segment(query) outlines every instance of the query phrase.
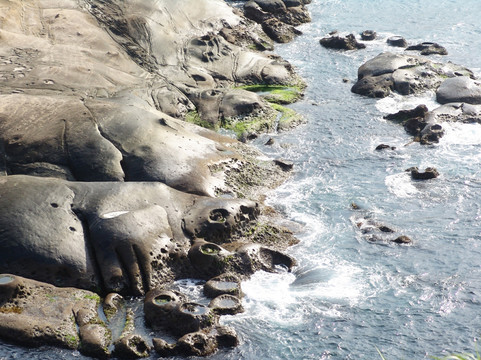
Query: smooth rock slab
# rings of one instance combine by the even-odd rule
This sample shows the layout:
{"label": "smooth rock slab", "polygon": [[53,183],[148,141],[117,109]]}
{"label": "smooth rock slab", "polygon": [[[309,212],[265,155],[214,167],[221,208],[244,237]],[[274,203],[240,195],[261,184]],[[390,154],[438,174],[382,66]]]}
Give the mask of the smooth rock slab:
{"label": "smooth rock slab", "polygon": [[481,104],[481,83],[467,76],[457,76],[444,81],[436,92],[436,99],[440,104],[444,104],[458,102],[463,102],[475,105]]}

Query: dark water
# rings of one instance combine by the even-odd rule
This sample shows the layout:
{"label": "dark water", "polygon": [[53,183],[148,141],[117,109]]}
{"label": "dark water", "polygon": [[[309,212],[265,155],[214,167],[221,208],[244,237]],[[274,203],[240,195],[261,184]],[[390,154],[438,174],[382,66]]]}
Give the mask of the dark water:
{"label": "dark water", "polygon": [[[431,108],[436,106],[431,92],[415,98],[395,96],[380,101],[361,97],[350,92],[359,65],[383,51],[396,50],[385,45],[385,39],[392,35],[402,35],[411,43],[433,41],[447,47],[449,56],[432,58],[462,64],[480,74],[481,41],[481,2],[477,0],[456,1],[452,0],[314,0],[310,7],[313,23],[301,27],[305,34],[290,44],[277,46],[276,51],[295,65],[308,83],[306,98],[292,107],[305,115],[309,123],[293,131],[277,136],[274,147],[264,147],[265,137],[256,143],[268,156],[289,158],[295,162],[295,174],[291,180],[270,195],[269,202],[292,220],[303,224],[299,245],[289,249],[300,265],[293,273],[268,274],[259,273],[243,285],[245,314],[222,318],[223,322],[234,327],[242,337],[242,344],[232,351],[216,353],[212,359],[380,359],[376,349],[380,349],[387,359],[427,359],[434,355],[476,350],[481,331],[481,169],[481,125],[450,125],[440,144],[430,147],[414,144],[403,146],[412,140],[401,127],[382,120],[383,114],[425,103]],[[356,33],[369,29],[376,30],[381,39],[368,44],[368,49],[344,53],[324,49],[318,43],[318,39],[334,29]],[[411,246],[394,245],[387,242],[371,243],[356,229],[356,224],[365,215],[414,239]],[[69,359],[84,358],[77,353],[61,350],[27,350],[0,343],[0,358]],[[403,170],[412,166],[435,166],[442,176],[424,184],[412,182]],[[397,151],[377,152],[373,150],[381,142],[396,146]],[[182,284],[195,295],[199,289],[194,285]],[[362,211],[351,211],[351,202],[361,205]]]}

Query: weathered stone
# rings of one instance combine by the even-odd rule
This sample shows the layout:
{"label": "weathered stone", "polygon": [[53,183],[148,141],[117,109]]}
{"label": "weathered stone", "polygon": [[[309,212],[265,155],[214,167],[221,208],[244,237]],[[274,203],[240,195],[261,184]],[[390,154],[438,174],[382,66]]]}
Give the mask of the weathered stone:
{"label": "weathered stone", "polygon": [[375,31],[371,30],[366,30],[361,33],[361,39],[365,41],[371,41],[376,39],[377,35],[377,34]]}
{"label": "weathered stone", "polygon": [[349,50],[362,49],[366,47],[364,44],[358,42],[353,34],[350,34],[344,37],[335,34],[328,37],[323,38],[320,40],[320,44],[325,47],[340,50]]}
{"label": "weathered stone", "polygon": [[358,82],[351,88],[352,92],[371,97],[387,97],[393,90],[403,95],[413,94],[428,90],[435,90],[444,81],[446,77],[454,77],[458,74],[464,74],[468,76],[472,76],[472,72],[466,68],[450,63],[442,64],[433,62],[421,57],[388,53],[382,53],[361,66],[358,71]]}
{"label": "weathered stone", "polygon": [[481,103],[481,83],[466,76],[457,76],[445,80],[438,89],[436,93],[436,100],[441,104],[460,102],[477,105]]}
{"label": "weathered stone", "polygon": [[396,113],[386,115],[384,118],[385,119],[392,121],[399,122],[403,122],[410,119],[415,118],[425,118],[426,114],[428,113],[428,109],[426,105],[422,104],[421,104],[412,109],[402,110]]}
{"label": "weathered stone", "polygon": [[442,46],[436,43],[430,42],[422,42],[422,43],[415,45],[408,46],[405,50],[408,51],[420,51],[421,56],[422,55],[430,55],[434,54],[443,55],[447,55],[448,53],[446,49]]}
{"label": "weathered stone", "polygon": [[[97,311],[99,297],[92,292],[71,288],[61,288],[13,275],[3,273],[0,277],[0,336],[16,343],[31,346],[51,345],[80,350],[91,355],[108,355],[107,347],[110,342],[110,333],[98,316]],[[90,324],[98,325],[92,333]],[[76,329],[80,327],[80,333]]]}
{"label": "weathered stone", "polygon": [[150,352],[150,348],[146,341],[139,335],[134,334],[120,338],[115,344],[114,355],[121,359],[130,359],[145,358],[149,356]]}
{"label": "weathered stone", "polygon": [[420,172],[418,168],[417,167],[413,167],[406,170],[408,172],[410,172],[412,179],[417,180],[427,180],[435,178],[439,176],[439,172],[434,168],[430,167],[426,168],[424,172]]}
{"label": "weathered stone", "polygon": [[398,244],[411,244],[412,242],[412,241],[409,237],[405,236],[400,236],[395,239],[391,241]]}
{"label": "weathered stone", "polygon": [[244,312],[244,309],[240,300],[240,299],[232,295],[226,294],[222,294],[213,299],[209,304],[209,306],[216,314],[221,315],[227,315],[225,314],[233,315],[239,313]]}
{"label": "weathered stone", "polygon": [[238,297],[242,296],[241,284],[239,278],[233,274],[225,273],[211,279],[206,282],[204,286],[203,291],[206,296],[210,298],[214,298],[220,295],[225,294],[233,295]]}
{"label": "weathered stone", "polygon": [[375,149],[375,150],[380,151],[386,149],[395,150],[396,148],[386,144],[382,144],[378,145]]}
{"label": "weathered stone", "polygon": [[391,38],[390,36],[387,40],[388,45],[395,47],[407,47],[408,45],[407,41],[402,37],[400,36],[392,36]]}

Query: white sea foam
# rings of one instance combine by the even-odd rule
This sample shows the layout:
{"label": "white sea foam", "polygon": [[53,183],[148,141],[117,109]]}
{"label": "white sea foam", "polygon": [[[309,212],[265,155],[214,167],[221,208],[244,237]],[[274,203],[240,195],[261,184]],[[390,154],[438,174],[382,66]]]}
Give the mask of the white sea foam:
{"label": "white sea foam", "polygon": [[400,173],[387,176],[385,180],[385,184],[390,192],[396,196],[402,198],[412,197],[416,195],[418,191],[414,185],[412,184],[408,173]]}
{"label": "white sea foam", "polygon": [[423,104],[427,106],[429,110],[432,110],[440,105],[436,101],[434,92],[429,91],[419,95],[405,96],[393,93],[389,96],[379,100],[376,103],[376,108],[381,112],[386,114],[395,113],[401,110],[405,110],[414,108],[419,105]]}

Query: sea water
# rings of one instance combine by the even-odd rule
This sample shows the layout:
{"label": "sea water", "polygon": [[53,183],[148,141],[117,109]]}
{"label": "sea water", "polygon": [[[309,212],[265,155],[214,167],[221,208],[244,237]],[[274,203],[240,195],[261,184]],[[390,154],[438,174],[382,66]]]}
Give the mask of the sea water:
{"label": "sea water", "polygon": [[[307,82],[306,97],[291,107],[305,116],[308,123],[290,132],[262,136],[252,143],[273,158],[281,157],[295,162],[293,178],[270,194],[267,201],[290,220],[302,226],[297,235],[301,242],[287,251],[299,262],[292,272],[257,273],[243,285],[245,314],[222,317],[222,323],[234,327],[241,338],[241,344],[233,350],[219,351],[211,359],[380,359],[378,348],[387,359],[427,359],[455,352],[476,352],[481,326],[481,124],[454,124],[445,126],[446,134],[435,146],[422,146],[405,133],[402,127],[384,120],[383,115],[425,103],[430,109],[436,107],[434,94],[429,92],[418,96],[392,96],[381,100],[364,98],[350,91],[360,65],[383,51],[404,51],[387,46],[386,37],[399,34],[413,44],[425,41],[437,42],[447,48],[449,55],[429,58],[464,65],[480,75],[481,61],[481,0],[313,0],[309,7],[313,22],[300,27],[304,34],[291,43],[276,46],[276,52],[292,63]],[[367,29],[376,31],[379,38],[362,50],[342,52],[325,49],[319,45],[319,39],[333,30],[357,34]],[[414,240],[409,246],[367,241],[355,224],[365,217],[390,227]],[[0,343],[0,359],[85,359],[77,352],[45,348],[29,350]],[[412,166],[437,168],[441,177],[425,182],[413,182],[404,170]],[[201,285],[194,281],[182,281],[177,285],[193,297],[200,296]],[[381,142],[397,148],[393,151],[374,151]],[[276,138],[273,146],[263,145],[269,136]],[[357,204],[361,210],[352,210],[351,203]]]}

